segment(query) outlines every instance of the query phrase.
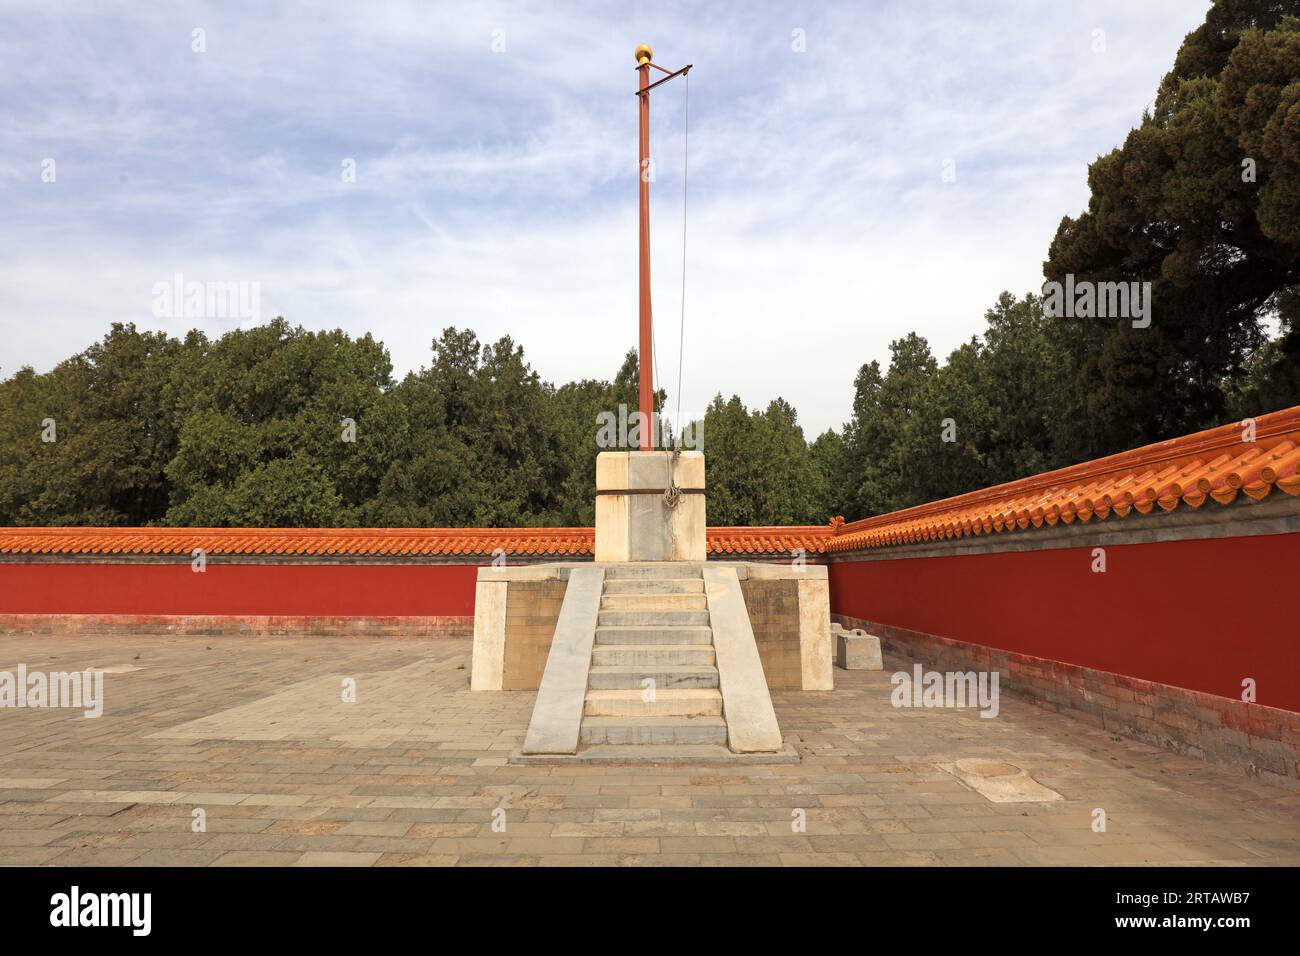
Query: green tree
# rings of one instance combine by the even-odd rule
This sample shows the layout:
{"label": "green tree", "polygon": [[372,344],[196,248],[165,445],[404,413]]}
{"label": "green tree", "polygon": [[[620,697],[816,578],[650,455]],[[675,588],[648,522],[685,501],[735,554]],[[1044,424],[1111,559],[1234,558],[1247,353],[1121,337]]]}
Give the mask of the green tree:
{"label": "green tree", "polygon": [[173,365],[164,394],[178,421],[178,448],[164,470],[172,488],[166,522],[175,525],[231,526],[355,525],[359,511],[375,495],[394,436],[398,411],[383,398],[391,383],[391,365],[386,350],[368,335],[354,340],[341,331],[310,332],[278,318],[264,326],[230,332],[213,343],[191,332],[188,353]]}
{"label": "green tree", "polygon": [[921,441],[920,432],[932,426],[935,442],[939,439],[940,422],[932,413],[932,380],[939,367],[924,338],[913,333],[891,343],[891,363],[884,376],[875,361],[863,365],[856,378],[853,413],[844,430],[846,470],[856,489],[847,516],[853,518],[882,513],[912,503],[917,493],[908,486],[915,469],[909,457]]}
{"label": "green tree", "polygon": [[956,441],[941,444],[941,460],[934,463],[933,473],[944,476],[939,486],[926,489],[930,498],[940,498],[1046,471],[1071,462],[1079,411],[1073,387],[1074,371],[1071,357],[1056,334],[1056,324],[1044,316],[1041,298],[1030,294],[1018,300],[1005,291],[985,316],[984,334],[954,351],[937,375],[935,393],[942,412],[955,423]]}
{"label": "green tree", "polygon": [[814,458],[827,486],[827,512],[853,520],[959,494],[1064,465],[1073,437],[1075,407],[1072,358],[1054,334],[1054,324],[1044,316],[1041,299],[1031,294],[1018,300],[1005,291],[985,316],[985,332],[956,348],[942,365],[935,360],[925,339],[913,333],[891,344],[891,363],[883,376],[876,361],[863,365],[856,378],[853,414],[840,435],[829,431],[814,444]]}
{"label": "green tree", "polygon": [[[178,436],[164,395],[171,368],[187,347],[162,333],[140,332],[133,325],[115,323],[105,338],[41,376],[27,368],[0,384],[0,522],[11,524],[56,525],[142,525],[160,520],[166,512],[169,489],[163,470],[176,451]],[[53,422],[48,432],[42,423]]]}
{"label": "green tree", "polygon": [[637,352],[628,352],[612,382],[588,379],[558,387],[548,407],[564,458],[570,464],[557,490],[556,517],[559,525],[587,527],[594,523],[595,499],[595,465],[597,453],[605,450],[598,445],[598,423],[601,415],[611,415],[618,421],[621,406],[630,418],[638,409],[638,391],[639,373]]}
{"label": "green tree", "polygon": [[852,491],[854,487],[843,434],[833,429],[827,429],[810,446],[809,451],[812,464],[818,476],[818,483],[822,490],[822,498],[816,509],[816,513],[819,517],[814,523],[820,523],[820,519],[835,516],[857,515],[857,508]]}
{"label": "green tree", "polygon": [[[1294,364],[1296,348],[1268,349],[1261,321],[1278,314],[1281,302],[1300,282],[1300,18],[1300,0],[1218,0],[1207,14],[1206,23],[1187,37],[1159,90],[1154,107],[1119,149],[1097,159],[1088,170],[1091,196],[1086,213],[1062,219],[1043,269],[1049,280],[1152,281],[1152,325],[1139,329],[1124,321],[1062,320],[1060,335],[1071,343],[1086,423],[1076,434],[1087,440],[1075,450],[1079,458],[1107,453],[1218,423],[1225,417],[1230,399],[1259,357]],[[1283,404],[1300,401],[1300,394],[1282,391]],[[1280,369],[1277,382],[1293,381],[1295,376]]]}
{"label": "green tree", "polygon": [[555,393],[524,360],[522,349],[506,336],[493,345],[481,345],[474,332],[448,328],[432,343],[432,365],[408,375],[394,391],[395,415],[407,422],[405,438],[389,460],[375,499],[363,511],[370,523],[427,526],[534,526],[552,523],[558,514],[557,493],[568,467],[560,434],[548,409]]}
{"label": "green tree", "polygon": [[702,431],[707,472],[708,500],[708,522],[713,525],[752,525],[821,523],[826,520],[821,511],[826,495],[823,476],[816,467],[792,407],[778,397],[763,411],[749,411],[737,396],[726,401],[718,394],[705,412]]}

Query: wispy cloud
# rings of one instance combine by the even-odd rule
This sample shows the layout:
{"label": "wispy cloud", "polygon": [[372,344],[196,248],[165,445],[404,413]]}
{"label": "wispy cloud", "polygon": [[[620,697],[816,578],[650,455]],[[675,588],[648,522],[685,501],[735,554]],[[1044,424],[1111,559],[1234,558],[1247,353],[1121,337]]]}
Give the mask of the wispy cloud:
{"label": "wispy cloud", "polygon": [[[511,333],[549,380],[611,375],[636,337],[636,140],[633,46],[648,40],[669,67],[693,62],[685,408],[698,408],[718,391],[760,404],[779,394],[794,403],[811,433],[840,423],[848,411],[853,374],[863,361],[886,357],[889,340],[916,329],[942,354],[971,335],[1000,289],[1034,289],[1056,222],[1086,205],[1086,163],[1119,143],[1147,106],[1183,35],[1203,19],[1204,4],[1179,0],[1071,4],[1042,0],[989,4],[920,1],[818,5],[791,12],[782,4],[668,4],[618,10],[602,4],[387,3],[0,4],[0,244],[0,368],[46,367],[99,337],[115,319],[180,332],[191,323],[153,318],[151,287],[171,277],[262,283],[262,310],[308,326],[371,331],[388,344],[399,372],[425,363],[430,339],[446,324],[474,327],[485,340]],[[682,82],[655,94],[654,277],[661,371],[675,389],[681,254]],[[41,182],[43,159],[56,160],[57,182]],[[344,161],[356,161],[356,182],[343,182]],[[207,52],[192,51],[194,30],[202,30]],[[229,320],[198,323],[218,335]],[[1094,30],[1104,30],[1104,52],[1094,51]],[[957,181],[940,177],[950,159]]]}

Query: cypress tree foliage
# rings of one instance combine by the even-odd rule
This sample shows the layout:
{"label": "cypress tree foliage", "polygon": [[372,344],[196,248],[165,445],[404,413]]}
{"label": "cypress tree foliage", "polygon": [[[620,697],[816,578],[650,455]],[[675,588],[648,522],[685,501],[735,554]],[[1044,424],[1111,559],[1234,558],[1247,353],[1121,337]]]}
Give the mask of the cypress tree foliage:
{"label": "cypress tree foliage", "polygon": [[[1043,267],[1048,280],[1152,281],[1152,324],[1136,329],[1126,322],[1062,321],[1060,335],[1071,343],[1086,420],[1070,457],[1084,458],[1209,426],[1232,414],[1250,414],[1300,402],[1295,386],[1300,342],[1290,306],[1300,282],[1300,0],[1217,0],[1202,26],[1187,36],[1157,93],[1154,107],[1119,148],[1097,159],[1088,170],[1091,195],[1087,211],[1062,220]],[[1281,323],[1282,345],[1270,348],[1263,327],[1270,318]]]}
{"label": "cypress tree foliage", "polygon": [[115,324],[104,339],[41,376],[25,367],[0,385],[0,520],[7,524],[97,525],[144,524],[161,516],[167,508],[171,487],[164,471],[179,449],[178,422],[169,401],[168,387],[172,372],[195,346],[157,333],[138,333],[133,326]]}
{"label": "cypress tree foliage", "polygon": [[707,470],[708,522],[715,525],[787,525],[825,522],[826,478],[821,474],[797,421],[795,410],[781,398],[774,399],[765,410],[748,410],[737,396],[725,401],[719,393],[705,412],[702,432]]}
{"label": "cypress tree foliage", "polygon": [[1053,322],[1044,316],[1041,298],[1030,294],[1018,300],[1006,292],[986,314],[985,332],[956,348],[942,365],[932,355],[927,341],[914,333],[892,343],[890,364],[882,374],[878,362],[864,364],[857,375],[852,416],[840,433],[826,432],[813,445],[814,457],[825,477],[827,511],[852,520],[951,496],[1071,463],[1072,433],[1079,420],[1071,354],[1053,333]]}
{"label": "cypress tree foliage", "polygon": [[[636,411],[636,355],[630,352],[612,380],[585,380],[556,387],[541,380],[509,337],[484,346],[472,332],[449,328],[431,345],[432,363],[395,383],[383,344],[337,332],[312,332],[278,321],[211,341],[194,331],[182,341],[120,324],[93,346],[42,375],[25,368],[0,383],[0,524],[70,525],[337,526],[430,527],[590,526],[594,518],[594,466],[603,416]],[[1077,355],[1035,295],[1002,294],[986,315],[986,329],[939,362],[924,338],[913,333],[892,343],[888,368],[866,362],[856,376],[852,412],[844,427],[807,442],[793,406],[779,398],[760,409],[718,395],[707,409],[700,431],[708,467],[710,524],[820,524],[836,513],[854,519],[918,504],[1073,463],[1089,396],[1078,394]],[[1283,379],[1288,338],[1260,349],[1229,401],[1283,407],[1296,382]],[[53,441],[44,441],[46,420],[54,423]]]}
{"label": "cypress tree foliage", "polygon": [[590,525],[594,518],[594,468],[600,412],[637,411],[636,355],[630,352],[612,381],[586,380],[557,388],[541,380],[512,338],[483,345],[472,331],[447,328],[431,345],[431,364],[395,382],[386,348],[368,335],[355,339],[340,331],[311,332],[278,318],[263,326],[230,332],[213,342],[195,331],[182,340],[116,323],[104,339],[43,375],[25,367],[0,384],[0,525],[154,525],[232,527],[480,527]]}

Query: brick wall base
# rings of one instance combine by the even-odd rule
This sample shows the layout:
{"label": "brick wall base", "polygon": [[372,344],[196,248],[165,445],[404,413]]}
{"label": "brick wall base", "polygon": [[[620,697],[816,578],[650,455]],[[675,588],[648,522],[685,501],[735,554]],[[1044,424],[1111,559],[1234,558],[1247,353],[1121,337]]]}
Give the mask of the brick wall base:
{"label": "brick wall base", "polygon": [[999,671],[1000,690],[1012,696],[1139,741],[1243,771],[1270,782],[1300,790],[1300,714],[1164,684],[880,624],[835,613],[831,618],[849,628],[860,627],[880,637],[883,649],[940,671]]}
{"label": "brick wall base", "polygon": [[376,617],[320,616],[190,615],[90,615],[0,614],[0,635],[257,637],[341,637],[407,639],[422,638],[470,638],[473,631],[473,616],[398,616]]}

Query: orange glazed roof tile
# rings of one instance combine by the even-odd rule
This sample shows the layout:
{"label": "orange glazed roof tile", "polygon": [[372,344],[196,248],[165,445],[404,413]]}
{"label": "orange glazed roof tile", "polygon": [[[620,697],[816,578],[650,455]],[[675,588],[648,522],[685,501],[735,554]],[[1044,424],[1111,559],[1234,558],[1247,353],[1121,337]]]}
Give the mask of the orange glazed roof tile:
{"label": "orange glazed roof tile", "polygon": [[[208,555],[397,557],[420,556],[482,558],[491,556],[499,549],[509,556],[568,558],[592,556],[594,548],[594,528],[450,529],[266,529],[126,527],[0,527],[0,555],[173,555],[189,557],[196,547]],[[830,526],[798,527],[728,527],[707,529],[708,551],[717,556],[792,553],[801,548],[806,554],[821,554],[831,534]]]}
{"label": "orange glazed roof tile", "polygon": [[[1290,496],[1300,496],[1300,410],[1300,406],[1255,418],[1255,441],[1245,441],[1243,423],[1227,425],[947,499],[847,524],[837,517],[824,526],[756,527],[708,527],[708,553],[719,558],[802,553],[810,555],[940,540],[1141,514],[1170,512],[1182,505],[1197,509],[1210,500],[1226,506],[1242,495],[1260,501],[1277,489]],[[590,557],[595,549],[593,528],[439,529],[297,529],[0,527],[0,555],[189,555],[197,547],[209,555],[397,557],[404,556],[481,559],[500,550],[511,556],[561,559]]]}
{"label": "orange glazed roof tile", "polygon": [[1291,496],[1300,495],[1300,410],[1300,406],[1254,418],[1254,441],[1246,441],[1246,422],[1227,425],[966,494],[843,525],[826,547],[831,553],[1019,530],[1139,514],[1172,512],[1181,505],[1197,509],[1210,500],[1226,506],[1242,494],[1258,502],[1277,490]]}

